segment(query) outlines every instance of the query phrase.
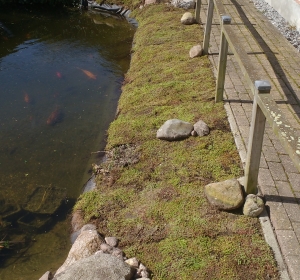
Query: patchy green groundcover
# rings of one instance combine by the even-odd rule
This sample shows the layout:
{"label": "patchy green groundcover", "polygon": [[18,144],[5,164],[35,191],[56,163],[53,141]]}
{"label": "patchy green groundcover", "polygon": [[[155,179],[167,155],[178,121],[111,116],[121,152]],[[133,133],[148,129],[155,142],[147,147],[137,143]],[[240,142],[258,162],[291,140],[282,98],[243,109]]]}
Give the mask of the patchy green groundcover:
{"label": "patchy green groundcover", "polygon": [[[223,104],[214,104],[214,90],[215,84],[209,60],[205,57],[189,59],[189,49],[202,41],[203,31],[199,25],[184,26],[179,22],[184,11],[162,4],[148,6],[141,10],[134,11],[139,24],[134,40],[130,70],[126,75],[119,104],[117,119],[109,126],[107,143],[108,160],[100,166],[94,168],[97,175],[97,189],[80,197],[74,209],[82,210],[86,222],[93,221],[103,235],[115,236],[120,239],[120,246],[128,257],[136,256],[151,270],[153,279],[278,279],[277,267],[271,250],[265,242],[258,219],[243,216],[240,210],[231,213],[218,211],[210,206],[204,196],[203,187],[209,183],[239,177],[243,174],[239,158],[229,126]],[[156,131],[167,119],[176,118],[193,123],[201,119],[209,125],[211,132],[207,137],[191,137],[183,141],[169,142],[156,139]]]}

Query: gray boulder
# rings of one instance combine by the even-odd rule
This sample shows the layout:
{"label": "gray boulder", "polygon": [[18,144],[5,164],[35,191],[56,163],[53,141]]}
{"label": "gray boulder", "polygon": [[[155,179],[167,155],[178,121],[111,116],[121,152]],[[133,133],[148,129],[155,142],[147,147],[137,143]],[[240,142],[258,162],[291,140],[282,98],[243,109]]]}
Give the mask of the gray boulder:
{"label": "gray boulder", "polygon": [[171,0],[171,5],[173,5],[175,7],[186,9],[194,9],[195,7],[195,1],[193,0]]}
{"label": "gray boulder", "polygon": [[62,273],[56,274],[53,280],[94,280],[98,279],[105,280],[131,280],[134,274],[134,269],[120,259],[109,254],[96,254],[83,259],[79,260],[66,268]]}
{"label": "gray boulder", "polygon": [[167,121],[158,129],[157,134],[157,138],[159,139],[171,141],[184,139],[189,137],[190,136],[193,129],[193,125],[187,122],[180,120],[176,119],[172,119]]}
{"label": "gray boulder", "polygon": [[99,250],[100,246],[103,241],[99,235],[96,230],[84,230],[86,231],[82,231],[75,241],[71,248],[67,257],[67,258],[64,263],[57,271],[55,275],[55,276],[63,271],[69,266],[81,259],[88,257],[92,255],[97,251]]}
{"label": "gray boulder", "polygon": [[243,204],[244,200],[242,188],[238,180],[234,179],[230,179],[222,182],[213,183],[206,185],[204,189],[206,197],[210,203],[216,207],[221,210],[231,210],[239,208]]}
{"label": "gray boulder", "polygon": [[204,136],[209,134],[210,130],[207,124],[201,120],[200,120],[194,124],[194,130],[198,136]]}
{"label": "gray boulder", "polygon": [[189,54],[190,58],[200,57],[202,55],[203,51],[203,49],[201,45],[196,45],[194,46],[190,49]]}
{"label": "gray boulder", "polygon": [[253,194],[248,194],[250,195],[247,195],[245,203],[243,209],[243,214],[247,216],[253,217],[257,217],[258,216],[263,212],[264,208],[264,203],[262,199],[258,196]]}
{"label": "gray boulder", "polygon": [[195,23],[196,21],[194,17],[191,12],[188,12],[184,13],[181,19],[181,23],[185,25],[190,25]]}

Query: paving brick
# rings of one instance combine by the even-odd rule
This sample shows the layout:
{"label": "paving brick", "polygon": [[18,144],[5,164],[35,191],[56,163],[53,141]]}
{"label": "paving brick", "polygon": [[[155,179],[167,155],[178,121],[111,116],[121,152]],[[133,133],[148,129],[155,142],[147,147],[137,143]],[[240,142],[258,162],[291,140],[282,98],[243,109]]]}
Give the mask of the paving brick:
{"label": "paving brick", "polygon": [[267,162],[271,161],[269,162],[276,162],[280,163],[281,162],[278,155],[277,150],[272,146],[273,147],[268,146],[264,146],[263,145],[262,150],[267,161]]}
{"label": "paving brick", "polygon": [[300,173],[291,173],[287,172],[288,178],[291,184],[294,191],[300,192]]}
{"label": "paving brick", "polygon": [[267,164],[271,173],[273,180],[278,181],[287,181],[288,179],[284,169],[281,163],[282,162],[269,162],[268,160]]}
{"label": "paving brick", "polygon": [[300,246],[297,238],[294,231],[292,230],[275,230],[279,244],[283,253],[284,257],[289,256],[293,256],[298,255],[299,258],[300,256]]}
{"label": "paving brick", "polygon": [[292,222],[292,225],[297,238],[300,243],[300,222]]}
{"label": "paving brick", "polygon": [[300,279],[299,278],[300,272],[300,257],[296,255],[292,255],[290,256],[286,256],[285,259],[291,279],[296,280]]}
{"label": "paving brick", "polygon": [[[284,207],[282,203],[280,202],[275,202],[271,201],[266,203],[267,204],[265,205],[269,207],[270,218],[274,228],[276,229],[274,230],[291,230],[293,229],[291,223]],[[274,195],[273,199],[275,200],[276,198]],[[279,200],[280,200],[279,196],[278,199]]]}
{"label": "paving brick", "polygon": [[283,166],[283,168],[284,168],[286,172],[293,173],[298,173],[298,171],[295,166],[294,164],[288,155],[286,155],[280,154],[279,157]]}
{"label": "paving brick", "polygon": [[259,174],[258,179],[259,185],[263,185],[274,186],[275,188],[275,184],[271,174],[270,170],[265,168],[260,168],[259,170]]}
{"label": "paving brick", "polygon": [[274,137],[274,134],[269,134],[268,132],[268,135],[271,139],[271,141],[274,147],[279,155],[287,155],[287,153],[284,149],[281,143],[278,139],[274,139],[270,137]]}

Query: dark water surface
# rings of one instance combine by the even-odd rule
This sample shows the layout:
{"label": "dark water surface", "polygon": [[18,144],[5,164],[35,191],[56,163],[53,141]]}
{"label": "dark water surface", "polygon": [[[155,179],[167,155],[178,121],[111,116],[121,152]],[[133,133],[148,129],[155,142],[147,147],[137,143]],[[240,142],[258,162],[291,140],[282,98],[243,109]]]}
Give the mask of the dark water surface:
{"label": "dark water surface", "polygon": [[135,29],[128,21],[91,12],[51,13],[47,14],[17,10],[19,11],[0,11],[0,243],[0,279],[38,279],[45,271],[57,269],[63,262],[70,247],[69,236],[69,223],[66,218],[74,202],[81,192],[83,184],[89,177],[88,171],[97,154],[91,153],[104,148],[105,131],[114,117],[123,77],[129,66],[131,44]]}

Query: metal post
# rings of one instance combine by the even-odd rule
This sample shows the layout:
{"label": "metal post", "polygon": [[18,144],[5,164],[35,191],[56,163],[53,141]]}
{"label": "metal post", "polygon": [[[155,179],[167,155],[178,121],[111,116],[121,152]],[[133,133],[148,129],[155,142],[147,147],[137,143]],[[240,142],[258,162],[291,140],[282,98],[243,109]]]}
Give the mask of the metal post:
{"label": "metal post", "polygon": [[219,102],[223,100],[224,85],[225,79],[226,66],[227,62],[228,44],[227,40],[224,34],[223,25],[230,24],[231,22],[231,18],[232,17],[225,15],[221,17],[221,36],[220,49],[219,58],[218,69],[217,80],[216,91],[215,102]]}
{"label": "metal post", "polygon": [[214,6],[214,0],[209,0],[208,9],[207,19],[206,21],[205,30],[203,46],[203,54],[208,54],[208,50],[210,38],[212,22]]}
{"label": "metal post", "polygon": [[260,107],[258,106],[257,101],[257,96],[261,94],[266,94],[270,93],[271,87],[270,82],[266,81],[259,80],[254,83],[255,89],[252,116],[249,138],[247,153],[245,173],[245,190],[247,194],[257,194],[258,175],[261,155],[263,140],[266,118]]}
{"label": "metal post", "polygon": [[195,15],[195,19],[197,23],[200,23],[200,16],[201,4],[201,0],[197,0],[196,2]]}

